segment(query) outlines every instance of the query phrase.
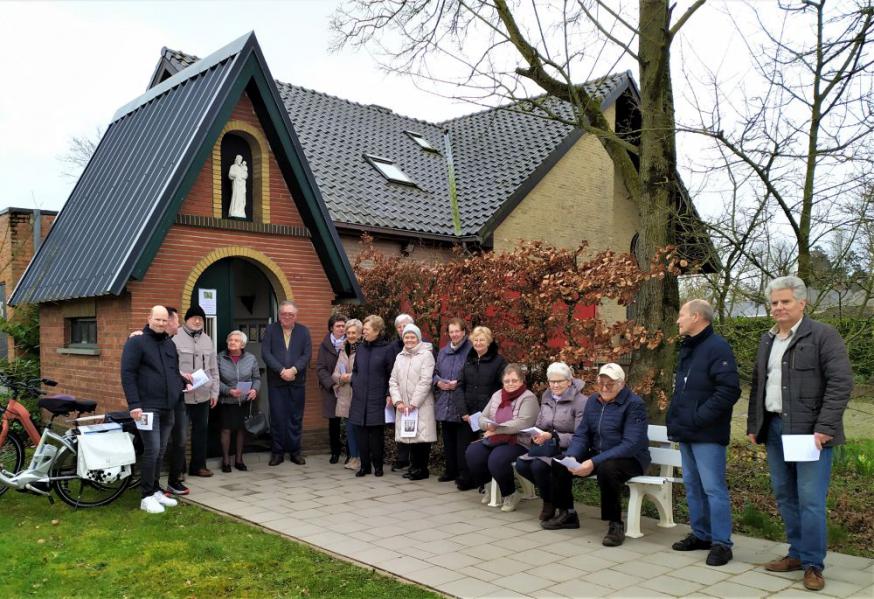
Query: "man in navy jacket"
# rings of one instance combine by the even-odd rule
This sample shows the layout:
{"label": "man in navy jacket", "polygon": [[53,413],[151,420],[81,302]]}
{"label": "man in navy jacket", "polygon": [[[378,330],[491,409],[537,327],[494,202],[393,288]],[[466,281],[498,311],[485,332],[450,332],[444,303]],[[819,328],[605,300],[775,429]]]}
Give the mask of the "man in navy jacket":
{"label": "man in navy jacket", "polygon": [[712,330],[713,309],[705,300],[693,299],[681,307],[677,322],[680,335],[685,337],[681,344],[673,394],[666,421],[669,439],[679,442],[682,459],[682,469],[692,530],[688,536],[672,545],[675,551],[710,550],[706,563],[711,566],[722,566],[732,559],[731,526],[731,507],[725,475],[727,446],[729,442],[733,407],[740,395],[739,378],[735,359],[729,344]]}
{"label": "man in navy jacket", "polygon": [[621,511],[621,497],[626,482],[635,476],[643,474],[651,462],[647,433],[648,422],[646,404],[625,386],[625,373],[617,363],[607,363],[600,368],[596,388],[598,392],[587,401],[581,421],[565,454],[582,463],[571,469],[555,461],[552,462],[553,502],[559,513],[554,517],[540,524],[545,529],[579,528],[579,520],[573,506],[572,489],[572,476],[596,476],[601,496],[601,520],[609,522],[608,531],[602,541],[605,546],[619,546],[624,542],[625,534]]}
{"label": "man in navy jacket", "polygon": [[279,322],[268,325],[262,340],[262,357],[267,367],[270,414],[270,429],[272,441],[270,466],[275,466],[283,462],[283,453],[288,452],[292,463],[306,464],[301,452],[302,423],[305,401],[306,372],[311,359],[312,349],[311,337],[308,328],[296,323],[298,308],[292,300],[284,300],[279,307]]}

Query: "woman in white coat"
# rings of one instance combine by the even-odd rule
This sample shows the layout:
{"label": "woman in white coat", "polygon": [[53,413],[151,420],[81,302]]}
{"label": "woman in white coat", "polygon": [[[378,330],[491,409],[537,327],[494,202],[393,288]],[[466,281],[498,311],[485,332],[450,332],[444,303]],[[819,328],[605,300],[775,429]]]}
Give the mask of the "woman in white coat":
{"label": "woman in white coat", "polygon": [[[389,382],[389,390],[392,402],[396,409],[395,442],[410,444],[411,470],[403,476],[412,480],[421,480],[430,477],[428,467],[431,444],[436,441],[437,433],[432,382],[435,360],[430,343],[423,343],[420,329],[415,324],[407,324],[403,330],[402,337],[404,348],[397,356]],[[411,418],[404,422],[404,416],[416,415],[414,427]]]}

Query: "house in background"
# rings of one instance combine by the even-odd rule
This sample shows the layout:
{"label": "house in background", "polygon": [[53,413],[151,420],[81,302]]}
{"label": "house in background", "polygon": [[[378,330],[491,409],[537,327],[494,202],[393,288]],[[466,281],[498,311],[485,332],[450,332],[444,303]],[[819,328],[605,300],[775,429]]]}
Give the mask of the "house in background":
{"label": "house in background", "polygon": [[[361,233],[370,233],[382,252],[445,260],[458,243],[472,249],[502,251],[522,240],[542,240],[568,248],[590,240],[592,250],[632,251],[639,226],[639,215],[598,139],[575,128],[516,107],[493,108],[438,123],[406,117],[379,106],[360,104],[273,80],[253,33],[202,59],[164,48],[145,94],[119,110],[52,229],[15,291],[12,303],[40,303],[43,374],[60,381],[63,392],[98,399],[106,410],[123,406],[118,370],[121,349],[130,331],[142,327],[150,305],[175,304],[182,312],[205,291],[216,290],[218,311],[208,326],[219,346],[234,327],[250,333],[250,348],[257,356],[261,329],[275,317],[277,302],[289,296],[301,303],[301,322],[311,328],[315,345],[321,340],[332,304],[358,300],[360,292],[346,257],[358,252]],[[637,87],[628,72],[584,84],[600,101],[611,126],[632,141],[640,122]],[[230,169],[238,155],[248,164],[245,213],[233,215]],[[309,434],[324,427],[312,375],[303,427]],[[712,256],[706,235],[684,233],[682,246],[687,256]],[[685,222],[701,223],[686,195],[677,200]],[[460,220],[456,228],[450,202],[450,172],[454,173]],[[624,307],[608,306],[602,318],[624,318]]]}

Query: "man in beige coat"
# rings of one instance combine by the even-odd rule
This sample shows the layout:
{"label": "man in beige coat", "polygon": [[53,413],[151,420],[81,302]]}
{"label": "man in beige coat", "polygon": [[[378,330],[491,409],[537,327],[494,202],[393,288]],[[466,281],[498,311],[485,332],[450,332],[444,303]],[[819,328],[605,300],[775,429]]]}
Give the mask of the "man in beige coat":
{"label": "man in beige coat", "polygon": [[404,327],[402,337],[404,348],[397,356],[389,382],[389,390],[392,402],[396,409],[395,441],[410,445],[411,470],[403,476],[412,480],[421,480],[430,477],[428,467],[431,444],[436,441],[437,431],[432,383],[435,361],[431,344],[422,342],[421,330],[411,322]]}

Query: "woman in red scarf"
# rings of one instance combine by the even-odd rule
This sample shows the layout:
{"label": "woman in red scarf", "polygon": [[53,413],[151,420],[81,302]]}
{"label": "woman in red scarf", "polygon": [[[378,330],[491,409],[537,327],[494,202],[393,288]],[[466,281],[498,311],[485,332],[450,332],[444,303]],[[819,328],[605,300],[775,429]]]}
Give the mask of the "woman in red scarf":
{"label": "woman in red scarf", "polygon": [[[519,432],[534,425],[539,411],[538,399],[526,386],[522,367],[518,364],[509,364],[504,370],[502,376],[502,389],[493,394],[489,402],[482,411],[479,422],[480,429],[484,431],[483,439],[471,444],[466,451],[466,459],[474,484],[484,485],[493,478],[497,481],[503,498],[502,511],[514,511],[521,498],[515,487],[513,462],[528,451],[531,436]],[[488,503],[488,493],[484,500]]]}

